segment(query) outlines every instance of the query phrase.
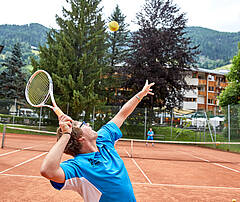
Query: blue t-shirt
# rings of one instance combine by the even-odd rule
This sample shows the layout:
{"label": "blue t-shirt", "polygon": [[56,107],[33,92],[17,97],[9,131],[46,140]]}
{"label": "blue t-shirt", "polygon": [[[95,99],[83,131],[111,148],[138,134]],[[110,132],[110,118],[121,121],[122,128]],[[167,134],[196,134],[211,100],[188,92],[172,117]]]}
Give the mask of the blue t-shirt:
{"label": "blue t-shirt", "polygon": [[155,135],[154,134],[154,132],[149,130],[147,134],[151,136]]}
{"label": "blue t-shirt", "polygon": [[59,190],[72,190],[77,192],[83,197],[85,202],[93,202],[97,201],[104,202],[135,202],[136,200],[133,191],[132,185],[129,178],[127,171],[123,162],[114,147],[115,141],[119,139],[122,135],[120,130],[115,123],[109,122],[101,128],[98,132],[98,137],[96,141],[99,151],[85,154],[80,154],[76,156],[72,159],[62,162],[60,165],[63,170],[65,174],[65,183],[58,183],[51,181],[53,187]]}

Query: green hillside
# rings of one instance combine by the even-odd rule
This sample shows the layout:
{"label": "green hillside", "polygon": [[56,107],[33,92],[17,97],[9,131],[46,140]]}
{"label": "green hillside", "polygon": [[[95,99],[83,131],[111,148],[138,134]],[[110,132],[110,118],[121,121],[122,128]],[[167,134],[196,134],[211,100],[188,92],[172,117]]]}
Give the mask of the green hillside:
{"label": "green hillside", "polygon": [[23,59],[26,64],[30,64],[30,56],[37,57],[38,52],[37,51],[38,48],[40,44],[42,45],[46,43],[46,39],[47,33],[50,29],[45,27],[42,25],[35,23],[31,23],[33,24],[19,25],[0,25],[0,44],[5,46],[4,47],[4,48],[0,58],[0,62],[3,62],[4,58],[9,55],[14,45],[18,42],[21,44],[21,48],[23,56]]}
{"label": "green hillside", "polygon": [[221,32],[205,28],[199,27],[188,27],[186,30],[188,38],[189,37],[190,37],[194,45],[199,45],[199,49],[201,52],[199,59],[198,58],[199,67],[210,69],[214,69],[214,68],[226,65],[230,63],[233,56],[237,54],[238,48],[238,44],[240,41],[240,32],[234,32],[236,33],[228,32]]}
{"label": "green hillside", "polygon": [[230,69],[232,66],[232,64],[227,64],[229,65],[225,65],[217,68],[214,70],[230,70]]}
{"label": "green hillside", "polygon": [[[199,45],[199,49],[201,53],[197,59],[199,67],[209,69],[214,69],[226,65],[230,63],[233,56],[237,54],[237,48],[240,41],[240,32],[221,32],[205,28],[199,27],[186,27],[186,36],[191,38],[193,45]],[[0,62],[3,62],[4,58],[9,54],[13,46],[16,42],[20,42],[22,48],[23,58],[26,64],[30,64],[30,56],[37,57],[39,44],[43,45],[46,43],[46,39],[47,33],[50,29],[42,25],[35,23],[24,25],[0,25],[0,44],[5,46],[4,50],[0,56]]]}

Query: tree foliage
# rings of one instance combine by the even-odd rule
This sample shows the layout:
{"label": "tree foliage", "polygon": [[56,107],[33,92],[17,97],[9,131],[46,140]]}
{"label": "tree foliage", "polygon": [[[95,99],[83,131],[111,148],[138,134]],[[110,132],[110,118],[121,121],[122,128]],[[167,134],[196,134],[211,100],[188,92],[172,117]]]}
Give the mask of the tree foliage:
{"label": "tree foliage", "polygon": [[[186,33],[186,37],[190,37],[192,41],[193,45],[199,45],[200,54],[197,58],[197,63],[198,67],[208,69],[212,69],[229,64],[234,55],[236,55],[238,50],[237,44],[240,40],[240,32],[221,32],[214,30],[201,27],[196,27],[190,26],[185,29]],[[32,52],[31,46],[39,47],[39,44],[43,45],[46,43],[47,33],[50,29],[40,24],[34,23],[24,25],[0,25],[0,44],[5,46],[5,47],[0,57],[0,62],[3,62],[3,57],[10,56],[11,51],[14,45],[18,42],[21,44],[21,48],[23,59],[26,64],[30,64],[30,56],[35,56],[37,59],[37,55]]]}
{"label": "tree foliage", "polygon": [[[180,107],[183,100],[183,90],[188,88],[184,79],[187,71],[195,62],[194,58],[197,54],[196,47],[190,47],[190,39],[183,36],[186,23],[185,14],[179,12],[179,8],[169,0],[146,0],[143,10],[137,14],[137,23],[140,27],[139,31],[133,33],[130,45],[131,51],[127,61],[127,67],[122,70],[129,77],[124,86],[126,88],[132,88],[134,93],[141,90],[147,78],[151,82],[155,82],[155,86],[153,88],[155,93],[153,97],[146,97],[145,102],[141,102],[143,105],[153,107],[155,106],[162,107],[166,105],[168,109],[175,106]],[[151,99],[150,101],[146,99]]]}
{"label": "tree foliage", "polygon": [[199,49],[201,53],[200,54],[197,60],[198,64],[199,67],[209,69],[213,69],[217,67],[223,66],[230,63],[230,61],[233,57],[233,56],[237,54],[238,49],[237,44],[239,42],[240,36],[240,32],[232,33],[234,32],[221,32],[214,30],[209,29],[200,27],[187,27],[186,30],[186,35],[187,37],[191,37],[192,41],[193,44],[198,45],[199,43]]}
{"label": "tree foliage", "polygon": [[52,30],[48,33],[47,40],[47,44],[44,46],[40,46],[40,58],[39,62],[35,60],[31,61],[35,70],[39,68],[46,70],[51,74],[54,84],[54,94],[59,105],[65,112],[69,102],[69,114],[74,118],[78,118],[80,113],[84,111],[87,112],[86,119],[89,119],[89,115],[92,111],[93,107],[105,101],[105,84],[104,76],[107,70],[107,63],[106,54],[108,46],[107,47],[106,40],[105,23],[102,19],[101,10],[103,9],[99,7],[100,0],[91,0],[87,1],[83,0],[69,0],[68,2],[71,8],[70,10],[63,8],[63,18],[56,16],[56,20],[61,30]]}
{"label": "tree foliage", "polygon": [[9,56],[4,63],[5,69],[1,72],[0,77],[0,81],[1,85],[0,92],[0,97],[2,98],[6,98],[13,99],[15,98],[20,99],[24,99],[24,91],[26,82],[25,79],[25,75],[22,73],[21,69],[24,65],[24,64],[22,60],[22,55],[20,45],[19,43],[18,43],[14,45],[10,58]]}
{"label": "tree foliage", "polygon": [[121,82],[120,76],[116,74],[116,73],[119,67],[120,66],[124,65],[126,58],[128,54],[128,47],[130,32],[128,29],[129,23],[128,25],[125,21],[126,16],[122,13],[118,5],[116,5],[115,9],[111,15],[108,19],[109,22],[114,21],[118,22],[119,26],[118,30],[114,32],[109,32],[109,37],[108,39],[109,43],[109,47],[108,51],[110,56],[110,67],[111,71],[108,73],[110,73],[108,77],[108,100],[107,104],[112,105],[119,105],[119,101],[120,99],[115,96],[116,90],[116,89],[120,88]]}
{"label": "tree foliage", "polygon": [[126,16],[122,13],[118,5],[115,8],[114,12],[111,15],[108,20],[111,21],[117,21],[119,25],[119,30],[115,32],[110,32],[109,35],[109,41],[110,45],[109,49],[110,53],[110,63],[112,67],[123,63],[125,60],[128,52],[128,48],[129,36],[130,30],[128,29],[129,25],[125,21]]}
{"label": "tree foliage", "polygon": [[[37,57],[32,51],[32,46],[37,47],[41,44],[42,45],[46,43],[46,39],[47,33],[50,29],[42,25],[35,23],[30,23],[32,24],[20,25],[0,25],[0,44],[5,46],[4,51],[1,53],[7,56],[11,56],[11,51],[16,43],[20,43],[21,47],[22,57],[22,61],[23,59],[24,63],[29,64],[30,62],[30,57]],[[1,62],[1,57],[0,60]]]}
{"label": "tree foliage", "polygon": [[238,53],[237,55],[233,57],[232,64],[230,71],[227,76],[227,81],[228,79],[229,84],[220,95],[219,97],[220,101],[220,106],[224,107],[225,106],[233,104],[240,104],[240,42],[238,45]]}

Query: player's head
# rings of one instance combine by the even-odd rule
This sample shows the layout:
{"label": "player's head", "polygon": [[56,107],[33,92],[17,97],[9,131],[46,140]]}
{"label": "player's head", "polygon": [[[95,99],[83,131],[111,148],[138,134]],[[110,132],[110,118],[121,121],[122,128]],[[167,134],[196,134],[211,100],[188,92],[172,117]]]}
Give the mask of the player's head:
{"label": "player's head", "polygon": [[[79,138],[81,138],[83,134],[83,132],[78,126],[76,122],[75,121],[71,124],[73,124],[72,133],[71,132],[71,137],[68,142],[64,150],[64,153],[68,154],[72,156],[75,156],[81,153],[82,144],[80,140],[79,142]],[[60,127],[57,130],[57,140],[59,140],[63,134]]]}
{"label": "player's head", "polygon": [[83,134],[82,133],[83,141],[84,142],[88,142],[92,143],[96,142],[97,136],[97,132],[95,132],[89,124],[84,122],[84,121],[82,122],[77,122],[78,127],[82,130]]}
{"label": "player's head", "polygon": [[[75,156],[81,153],[82,147],[85,145],[83,144],[88,144],[89,142],[96,141],[97,135],[98,134],[94,131],[92,129],[89,125],[82,122],[74,121],[72,123],[72,130],[71,137],[68,142],[63,152],[72,156]],[[62,132],[60,126],[57,131],[57,140],[59,140],[63,133]]]}

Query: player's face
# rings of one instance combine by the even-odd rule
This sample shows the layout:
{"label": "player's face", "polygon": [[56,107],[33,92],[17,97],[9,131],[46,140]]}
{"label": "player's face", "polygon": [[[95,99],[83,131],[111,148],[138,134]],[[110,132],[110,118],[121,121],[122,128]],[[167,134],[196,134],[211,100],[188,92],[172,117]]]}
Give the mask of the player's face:
{"label": "player's face", "polygon": [[93,130],[91,126],[90,127],[89,123],[81,122],[79,122],[79,127],[82,129],[83,133],[83,137],[84,137],[88,140],[90,141],[98,139],[97,138],[97,132]]}

